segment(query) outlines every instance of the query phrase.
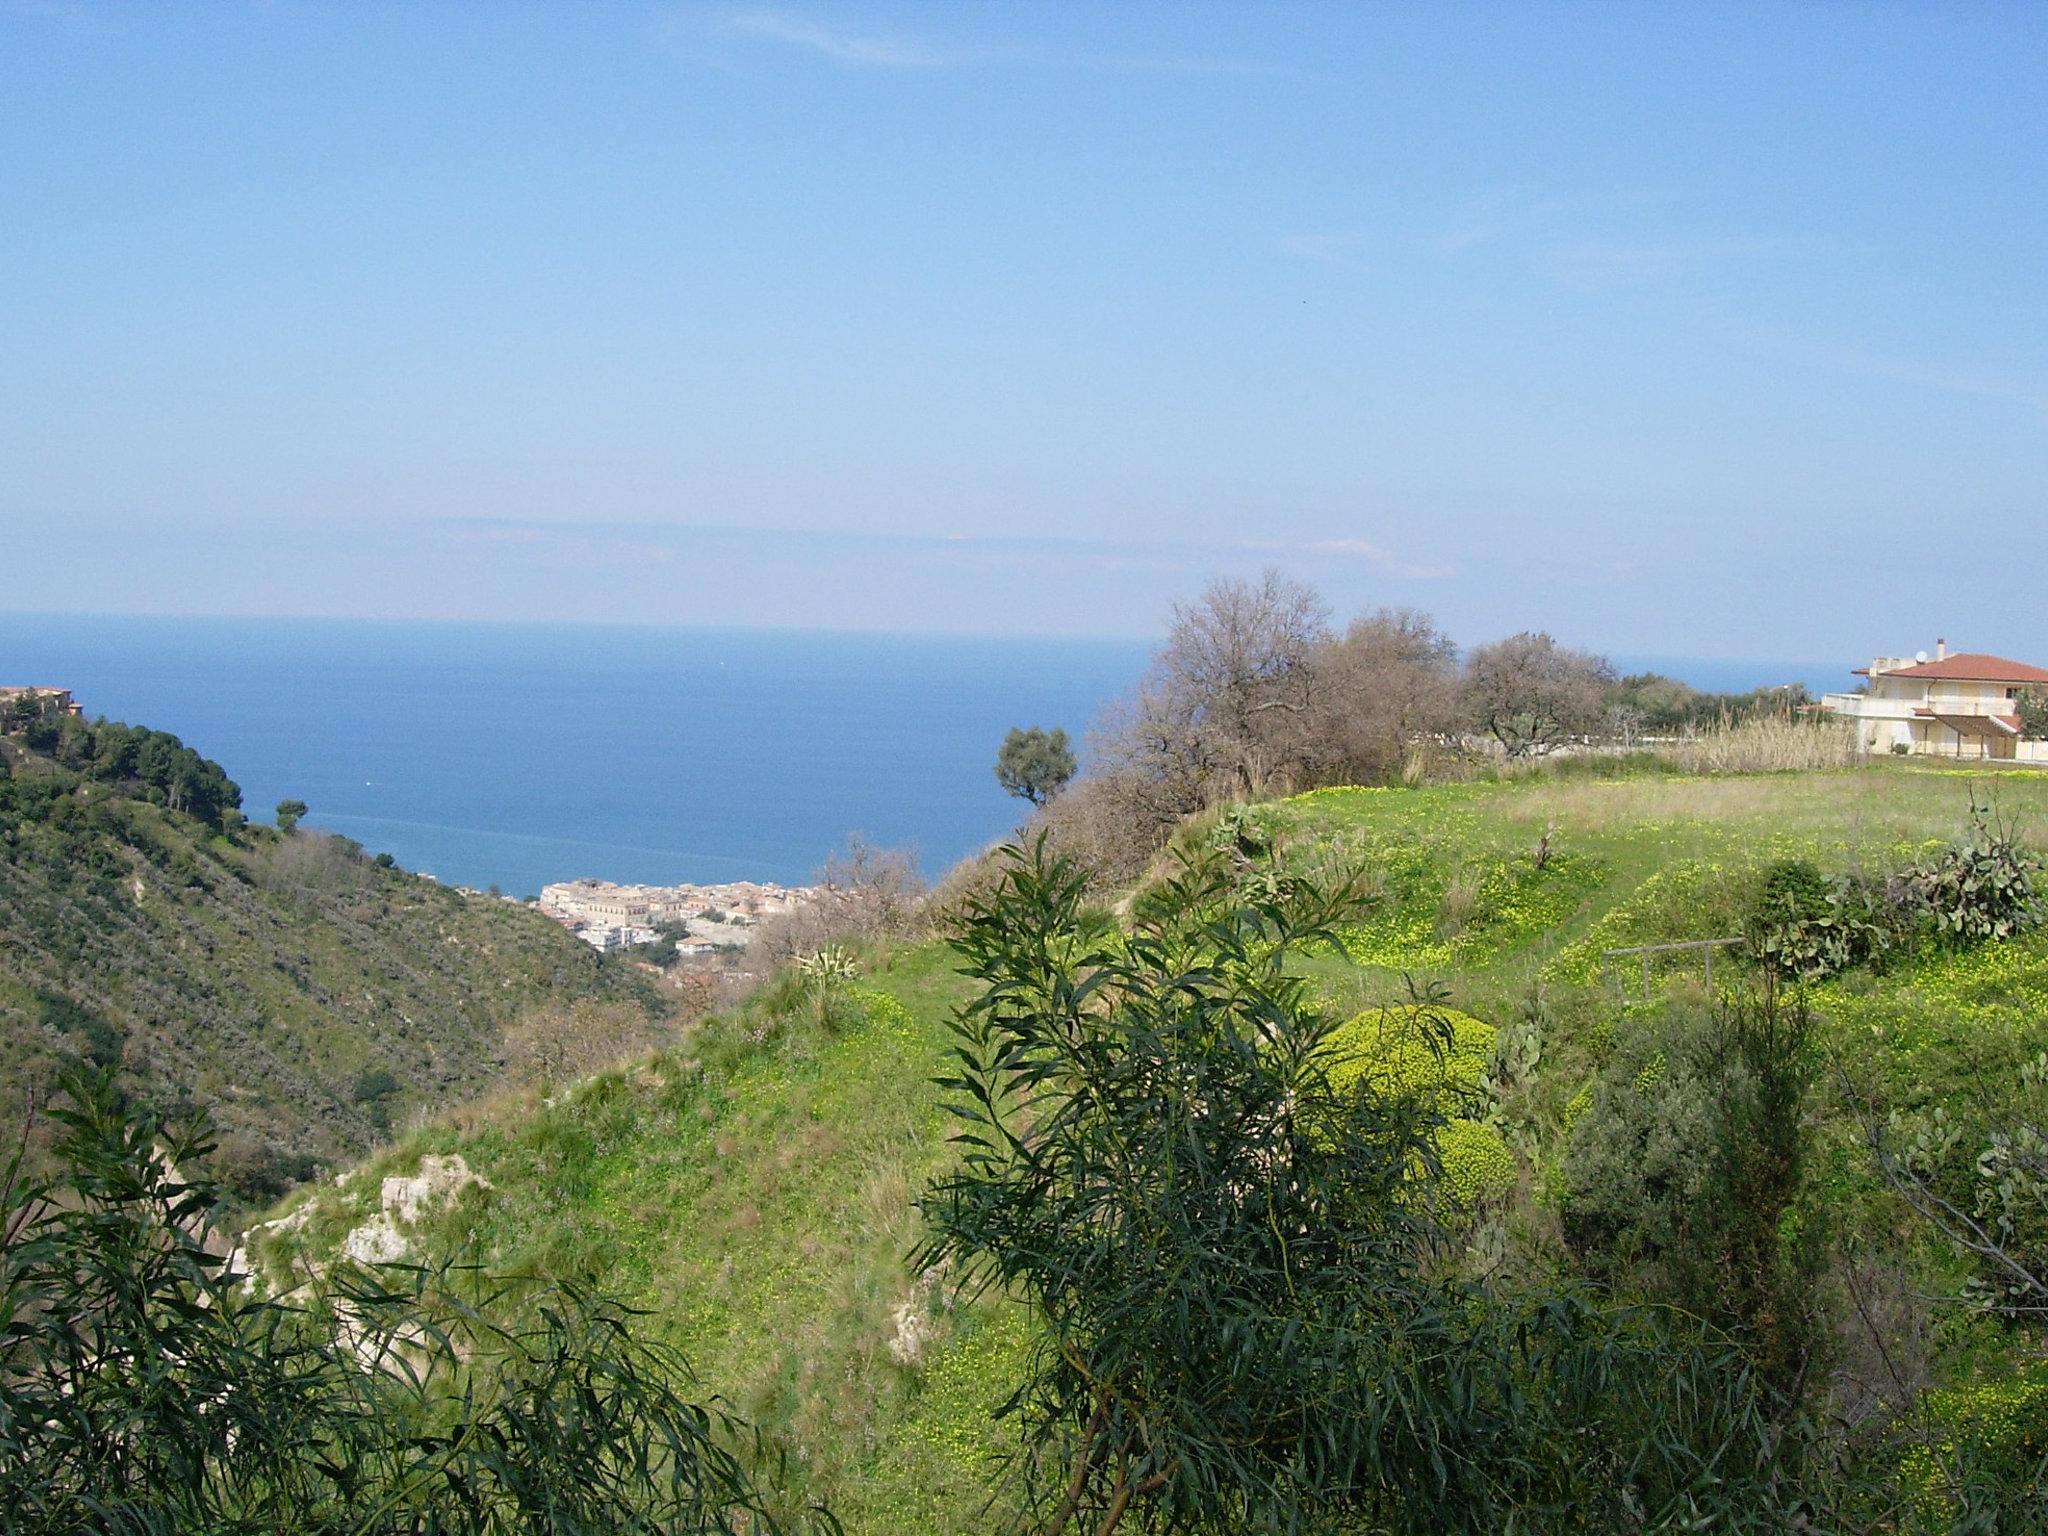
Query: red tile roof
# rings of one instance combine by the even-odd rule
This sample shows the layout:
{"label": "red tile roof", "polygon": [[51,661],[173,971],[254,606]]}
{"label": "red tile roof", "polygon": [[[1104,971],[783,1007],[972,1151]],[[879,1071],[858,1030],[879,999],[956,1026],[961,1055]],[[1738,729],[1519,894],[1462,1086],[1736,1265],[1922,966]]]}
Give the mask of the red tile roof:
{"label": "red tile roof", "polygon": [[2048,670],[2010,659],[1979,653],[1958,653],[1942,659],[1888,670],[1882,676],[2018,684],[2048,684]]}

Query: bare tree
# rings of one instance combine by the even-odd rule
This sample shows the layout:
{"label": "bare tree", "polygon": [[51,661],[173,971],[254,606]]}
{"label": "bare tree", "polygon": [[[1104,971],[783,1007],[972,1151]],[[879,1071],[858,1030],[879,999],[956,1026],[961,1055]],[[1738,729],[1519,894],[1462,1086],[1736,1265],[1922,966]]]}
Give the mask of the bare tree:
{"label": "bare tree", "polygon": [[1559,646],[1546,632],[1525,632],[1474,650],[1467,661],[1463,689],[1468,721],[1478,729],[1493,735],[1510,757],[1543,755],[1572,737],[1590,734],[1600,728],[1606,687],[1612,680],[1612,671],[1603,657]]}
{"label": "bare tree", "polygon": [[1610,736],[1626,751],[1633,750],[1645,725],[1646,713],[1641,707],[1628,703],[1617,703],[1609,706],[1606,712],[1606,722]]}
{"label": "bare tree", "polygon": [[545,1003],[528,1009],[504,1031],[503,1042],[508,1064],[543,1088],[596,1073],[616,1063],[645,1052],[674,1038],[677,1021],[658,1017],[633,1004],[580,999],[567,1004]]}
{"label": "bare tree", "polygon": [[1411,742],[1453,733],[1459,725],[1457,649],[1428,616],[1410,609],[1381,609],[1355,619],[1341,636],[1326,641],[1312,654],[1311,710],[1289,720],[1300,735],[1291,753],[1308,778],[1320,783],[1386,783],[1398,776]]}
{"label": "bare tree", "polygon": [[1327,611],[1318,593],[1273,568],[1254,581],[1218,577],[1193,604],[1176,605],[1166,642],[1156,656],[1128,720],[1136,738],[1121,749],[1112,743],[1109,756],[1134,762],[1146,758],[1177,775],[1191,768],[1204,798],[1249,794],[1263,788],[1282,765],[1283,743],[1295,732],[1285,722],[1307,716],[1313,708],[1314,653],[1328,638]]}
{"label": "bare tree", "polygon": [[886,848],[857,832],[815,872],[813,899],[764,922],[749,949],[773,968],[843,941],[867,939],[903,930],[915,913],[927,888],[910,850]]}

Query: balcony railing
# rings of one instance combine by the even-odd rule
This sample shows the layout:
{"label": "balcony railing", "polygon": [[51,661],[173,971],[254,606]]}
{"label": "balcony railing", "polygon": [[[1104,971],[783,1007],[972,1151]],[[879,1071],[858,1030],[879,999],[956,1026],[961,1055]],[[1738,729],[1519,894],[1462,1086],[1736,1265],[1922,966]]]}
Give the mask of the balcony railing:
{"label": "balcony railing", "polygon": [[1937,694],[1923,700],[1879,697],[1853,693],[1830,693],[1823,696],[1821,704],[1825,711],[1853,718],[1912,718],[1921,709],[1940,715],[1979,717],[2010,714],[2016,708],[2012,700],[1950,697]]}
{"label": "balcony railing", "polygon": [[1914,706],[1907,700],[1874,698],[1867,695],[1855,693],[1829,693],[1822,696],[1821,707],[1827,712],[1854,718],[1889,718],[1894,719],[1910,717]]}

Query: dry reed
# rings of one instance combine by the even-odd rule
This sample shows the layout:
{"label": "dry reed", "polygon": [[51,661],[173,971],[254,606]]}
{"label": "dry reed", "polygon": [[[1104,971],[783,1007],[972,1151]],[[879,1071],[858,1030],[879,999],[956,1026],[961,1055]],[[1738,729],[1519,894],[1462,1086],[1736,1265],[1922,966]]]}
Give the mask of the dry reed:
{"label": "dry reed", "polygon": [[1725,774],[1827,769],[1852,766],[1859,758],[1853,731],[1846,723],[1817,717],[1759,716],[1737,721],[1725,718],[1660,750],[1687,772],[1701,774]]}

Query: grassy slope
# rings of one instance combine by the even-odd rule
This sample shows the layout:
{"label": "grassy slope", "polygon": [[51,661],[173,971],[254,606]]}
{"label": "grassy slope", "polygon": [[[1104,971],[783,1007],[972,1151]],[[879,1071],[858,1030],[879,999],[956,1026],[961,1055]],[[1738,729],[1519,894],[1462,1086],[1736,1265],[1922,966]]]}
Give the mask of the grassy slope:
{"label": "grassy slope", "polygon": [[865,980],[857,1022],[832,1031],[800,1018],[773,1025],[746,1014],[706,1024],[685,1047],[585,1082],[549,1101],[530,1093],[466,1111],[411,1136],[343,1188],[314,1192],[315,1217],[265,1250],[282,1267],[297,1253],[329,1254],[342,1233],[367,1215],[385,1173],[412,1171],[423,1152],[460,1152],[495,1188],[470,1195],[420,1229],[423,1248],[479,1262],[494,1273],[594,1279],[648,1309],[651,1326],[688,1349],[706,1384],[776,1433],[796,1465],[798,1485],[829,1499],[852,1531],[981,1531],[988,1411],[1020,1340],[1013,1318],[997,1305],[922,1316],[937,1330],[918,1370],[899,1365],[888,1348],[897,1309],[917,1288],[903,1261],[918,1237],[913,1198],[944,1155],[947,1128],[928,1083],[947,1045],[944,1021],[964,990],[942,945],[898,948]]}
{"label": "grassy slope", "polygon": [[[916,1286],[903,1261],[917,1239],[914,1193],[946,1153],[930,1077],[943,1066],[946,1013],[963,993],[941,946],[921,944],[884,957],[866,983],[880,995],[859,1026],[832,1035],[800,1021],[767,1028],[746,1016],[707,1025],[686,1048],[584,1084],[552,1103],[507,1099],[418,1133],[345,1189],[317,1193],[318,1217],[277,1249],[324,1251],[363,1214],[383,1172],[409,1172],[422,1152],[459,1150],[494,1183],[424,1228],[430,1248],[465,1254],[494,1270],[598,1276],[628,1291],[696,1358],[704,1379],[784,1439],[810,1492],[830,1498],[853,1532],[981,1531],[987,1408],[999,1397],[1022,1339],[1014,1317],[989,1305],[944,1315],[922,1369],[904,1369],[887,1349],[895,1311]],[[1368,965],[1332,957],[1314,963],[1323,983],[1345,1007],[1405,996],[1404,970],[1443,980],[1460,1008],[1502,1020],[1540,985],[1563,1037],[1545,1060],[1558,1110],[1585,1072],[1612,1011],[1589,956],[1601,943],[1720,933],[1731,915],[1716,908],[1732,873],[1780,852],[1810,851],[1828,863],[1881,856],[1956,833],[1968,809],[1971,781],[1884,764],[1850,773],[1727,780],[1538,781],[1516,785],[1318,793],[1263,812],[1289,827],[1296,854],[1339,843],[1390,871],[1380,909],[1357,936]],[[1841,1030],[1874,1051],[1918,1050],[1898,1063],[1902,1077],[1994,1038],[2033,1039],[2048,995],[2048,942],[2036,939],[1966,961],[1936,959],[1829,994]],[[2048,775],[2002,776],[1994,782],[2000,806],[2048,829]],[[1540,872],[1529,856],[1548,828],[1553,856]]]}
{"label": "grassy slope", "polygon": [[206,1104],[244,1155],[349,1160],[375,1144],[375,1129],[352,1091],[364,1067],[386,1067],[401,1085],[388,1107],[394,1122],[482,1094],[501,1068],[500,1033],[530,1007],[600,996],[655,1010],[661,1005],[636,971],[608,962],[537,914],[506,903],[469,897],[364,861],[336,839],[250,829],[231,839],[147,803],[102,792],[53,818],[0,829],[0,1081],[14,1097],[48,1076],[65,1054],[86,1054],[93,1032],[114,1034],[129,1072],[156,1091]]}

